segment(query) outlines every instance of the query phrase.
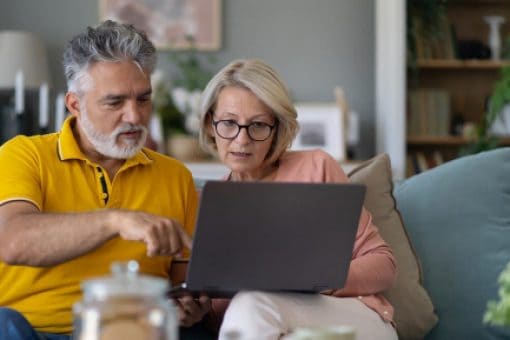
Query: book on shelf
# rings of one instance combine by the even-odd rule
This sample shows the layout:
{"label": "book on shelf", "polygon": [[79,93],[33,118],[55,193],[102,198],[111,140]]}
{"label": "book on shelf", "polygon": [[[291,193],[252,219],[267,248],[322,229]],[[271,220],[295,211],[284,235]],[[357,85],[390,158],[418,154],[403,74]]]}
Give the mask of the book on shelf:
{"label": "book on shelf", "polygon": [[427,162],[425,156],[422,152],[416,152],[407,155],[406,164],[407,168],[407,172],[409,176],[416,174],[418,174],[427,170],[428,168]]}
{"label": "book on shelf", "polygon": [[448,91],[441,89],[432,89],[421,88],[409,91],[408,103],[407,132],[408,136],[446,136],[449,134],[451,103]]}
{"label": "book on shelf", "polygon": [[416,155],[417,154],[412,153],[407,155],[406,160],[407,173],[408,177],[409,177],[415,174],[419,174],[421,171]]}
{"label": "book on shelf", "polygon": [[421,173],[427,170],[431,169],[444,163],[443,155],[438,150],[431,152],[413,152],[408,154],[406,158],[406,171],[409,177],[410,176]]}
{"label": "book on shelf", "polygon": [[427,160],[424,153],[420,152],[417,152],[416,155],[418,165],[420,173],[421,172],[423,172],[429,169],[429,164],[428,166]]}
{"label": "book on shelf", "polygon": [[432,157],[434,161],[435,166],[438,166],[444,163],[444,159],[442,153],[438,151],[437,150],[432,153]]}

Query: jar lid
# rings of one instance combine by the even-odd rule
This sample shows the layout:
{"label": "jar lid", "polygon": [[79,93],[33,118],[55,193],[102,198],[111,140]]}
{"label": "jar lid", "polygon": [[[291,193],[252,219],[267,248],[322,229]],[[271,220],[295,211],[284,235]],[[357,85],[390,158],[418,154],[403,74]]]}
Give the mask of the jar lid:
{"label": "jar lid", "polygon": [[138,274],[139,266],[138,262],[133,260],[126,263],[114,262],[111,267],[112,275],[89,280],[82,283],[82,288],[84,292],[84,300],[102,300],[106,298],[123,296],[136,297],[156,297],[164,295],[169,286],[169,281],[155,276],[143,275]]}

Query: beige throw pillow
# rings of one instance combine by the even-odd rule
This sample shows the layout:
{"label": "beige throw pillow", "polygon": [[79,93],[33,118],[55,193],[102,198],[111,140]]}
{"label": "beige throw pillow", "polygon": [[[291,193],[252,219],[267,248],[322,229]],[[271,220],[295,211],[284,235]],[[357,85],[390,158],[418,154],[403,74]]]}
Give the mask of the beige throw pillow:
{"label": "beige throw pillow", "polygon": [[381,154],[362,164],[348,174],[353,183],[359,183],[367,185],[367,191],[365,199],[365,206],[372,214],[374,223],[378,228],[381,235],[392,249],[398,265],[398,276],[395,286],[384,294],[393,306],[395,311],[394,317],[397,327],[397,331],[400,339],[423,339],[437,322],[437,317],[434,313],[432,302],[425,289],[421,286],[422,281],[420,264],[415,253],[405,229],[400,215],[396,209],[395,201],[392,194],[393,186],[390,162],[389,157],[385,154]]}

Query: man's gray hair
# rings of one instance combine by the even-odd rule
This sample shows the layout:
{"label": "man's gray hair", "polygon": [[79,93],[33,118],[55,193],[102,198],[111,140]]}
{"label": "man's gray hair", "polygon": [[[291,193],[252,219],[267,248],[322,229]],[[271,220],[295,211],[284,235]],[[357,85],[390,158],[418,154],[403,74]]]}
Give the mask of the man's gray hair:
{"label": "man's gray hair", "polygon": [[88,27],[86,31],[76,36],[69,42],[65,48],[63,58],[63,63],[65,75],[67,82],[68,90],[77,93],[84,90],[88,79],[88,68],[93,64],[97,62],[107,61],[114,62],[130,60],[136,63],[141,69],[150,74],[153,72],[156,62],[156,51],[154,46],[144,32],[137,30],[134,26],[127,24],[122,24],[108,20],[95,27]]}

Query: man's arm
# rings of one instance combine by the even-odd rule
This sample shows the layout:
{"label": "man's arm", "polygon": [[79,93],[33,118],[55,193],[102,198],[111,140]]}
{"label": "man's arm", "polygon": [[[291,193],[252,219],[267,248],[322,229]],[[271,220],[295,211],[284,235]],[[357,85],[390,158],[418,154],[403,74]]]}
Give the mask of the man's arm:
{"label": "man's arm", "polygon": [[181,251],[183,246],[191,249],[191,240],[177,221],[163,217],[141,212],[118,210],[103,210],[95,212],[79,213],[42,213],[31,203],[24,201],[11,201],[0,206],[0,259],[8,264],[15,265],[42,266],[52,266],[73,259],[98,247],[108,240],[118,235],[122,238],[128,240],[140,241],[146,243],[148,256],[163,255],[174,255]]}

